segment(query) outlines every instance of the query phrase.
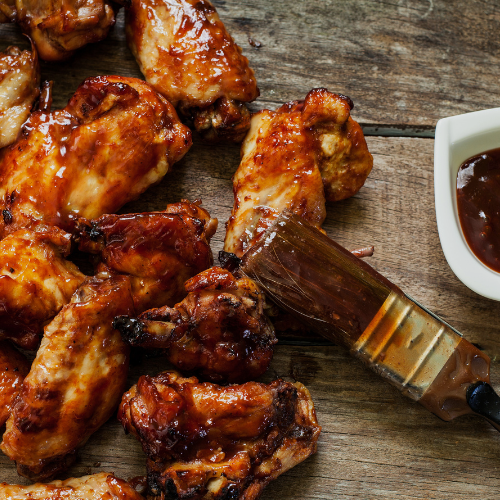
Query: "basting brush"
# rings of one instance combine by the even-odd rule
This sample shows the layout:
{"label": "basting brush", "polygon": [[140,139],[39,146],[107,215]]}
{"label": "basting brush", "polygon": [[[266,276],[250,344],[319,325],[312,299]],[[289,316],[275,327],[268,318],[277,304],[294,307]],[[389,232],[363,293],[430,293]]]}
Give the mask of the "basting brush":
{"label": "basting brush", "polygon": [[277,304],[296,316],[313,330],[325,337],[350,349],[351,353],[396,387],[403,393],[446,421],[468,413],[476,413],[486,418],[500,431],[500,399],[489,384],[490,358],[463,337],[458,331],[410,297],[366,263],[300,218],[288,211],[284,211],[258,242],[242,258],[240,269],[258,283]]}

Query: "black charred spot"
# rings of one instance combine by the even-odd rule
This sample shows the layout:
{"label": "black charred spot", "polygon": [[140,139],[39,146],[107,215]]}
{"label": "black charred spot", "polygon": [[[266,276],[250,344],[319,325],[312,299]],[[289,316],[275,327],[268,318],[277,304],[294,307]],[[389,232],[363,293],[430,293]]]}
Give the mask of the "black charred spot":
{"label": "black charred spot", "polygon": [[143,323],[137,319],[131,318],[128,316],[116,316],[113,321],[113,328],[118,330],[122,336],[123,340],[132,345],[138,341],[142,337],[143,333]]}
{"label": "black charred spot", "polygon": [[234,484],[227,484],[221,491],[220,496],[220,500],[238,500],[240,497],[240,493],[238,487]]}
{"label": "black charred spot", "polygon": [[220,251],[218,255],[218,259],[221,267],[229,271],[230,272],[234,272],[239,269],[241,263],[241,259],[234,254],[229,252]]}
{"label": "black charred spot", "polygon": [[5,208],[2,212],[4,223],[7,225],[11,224],[13,221],[13,216],[10,210],[6,209]]}

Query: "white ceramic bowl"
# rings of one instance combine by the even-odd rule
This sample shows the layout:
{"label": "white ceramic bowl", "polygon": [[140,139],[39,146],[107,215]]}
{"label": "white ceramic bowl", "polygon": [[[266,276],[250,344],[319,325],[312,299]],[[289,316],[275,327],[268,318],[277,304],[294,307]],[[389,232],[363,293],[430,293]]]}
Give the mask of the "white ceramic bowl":
{"label": "white ceramic bowl", "polygon": [[459,167],[467,159],[482,152],[500,147],[500,108],[490,109],[441,119],[437,124],[435,133],[434,170],[435,201],[437,225],[442,249],[449,265],[458,278],[468,287],[475,292],[488,298],[500,301],[500,274],[490,269],[479,260],[470,249],[462,233],[457,210],[456,181]]}

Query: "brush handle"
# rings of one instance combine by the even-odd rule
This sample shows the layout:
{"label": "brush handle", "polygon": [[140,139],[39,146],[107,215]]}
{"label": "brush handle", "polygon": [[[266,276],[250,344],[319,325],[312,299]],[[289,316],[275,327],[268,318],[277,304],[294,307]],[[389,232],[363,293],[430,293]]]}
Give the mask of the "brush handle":
{"label": "brush handle", "polygon": [[486,418],[496,429],[500,431],[500,397],[488,383],[484,382],[477,382],[471,385],[470,385],[467,391],[467,402],[472,410],[476,413]]}

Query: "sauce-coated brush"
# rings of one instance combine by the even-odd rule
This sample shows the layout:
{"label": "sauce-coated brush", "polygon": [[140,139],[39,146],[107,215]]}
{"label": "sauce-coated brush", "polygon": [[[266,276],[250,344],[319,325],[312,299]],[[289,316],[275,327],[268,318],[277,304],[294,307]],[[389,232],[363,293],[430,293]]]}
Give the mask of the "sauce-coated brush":
{"label": "sauce-coated brush", "polygon": [[479,413],[500,430],[500,399],[489,384],[490,359],[452,327],[411,298],[367,264],[291,212],[285,211],[266,232],[257,244],[242,257],[241,270],[257,282],[277,304],[296,316],[319,334],[350,349],[351,354],[357,357],[404,393],[444,420],[449,420],[468,413]]}

